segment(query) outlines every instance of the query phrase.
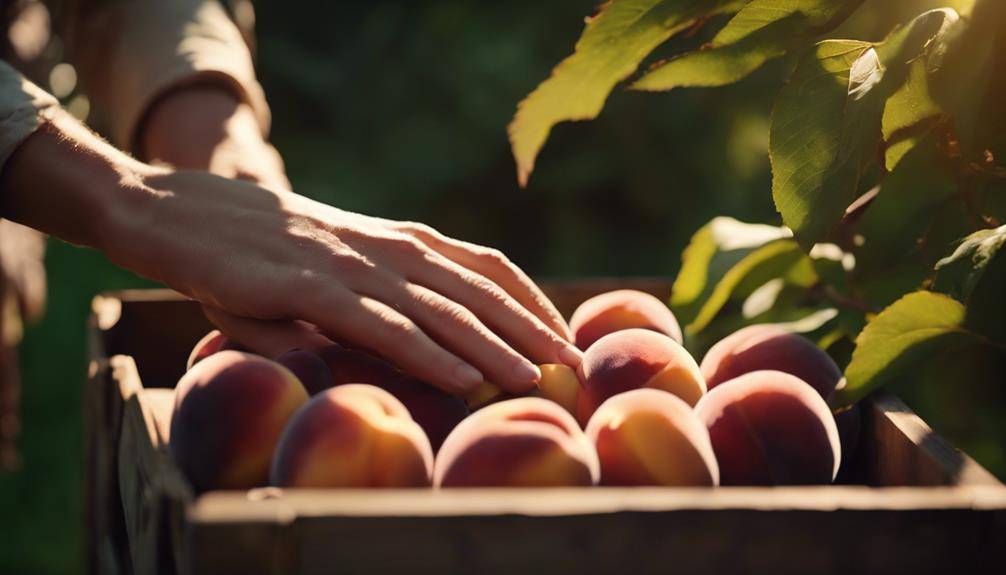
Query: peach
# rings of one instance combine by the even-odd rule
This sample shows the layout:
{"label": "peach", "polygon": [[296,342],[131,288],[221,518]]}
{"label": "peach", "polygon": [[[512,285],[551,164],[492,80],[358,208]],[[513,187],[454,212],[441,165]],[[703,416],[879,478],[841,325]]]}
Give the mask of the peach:
{"label": "peach", "polygon": [[186,365],[186,370],[191,369],[195,364],[209,356],[221,351],[231,350],[238,351],[246,351],[244,348],[223,334],[218,330],[213,329],[196,343],[189,355]]}
{"label": "peach", "polygon": [[295,349],[286,352],[277,357],[275,361],[287,368],[296,375],[310,395],[315,395],[320,392],[333,387],[333,380],[327,365],[318,355],[310,351],[301,349]]}
{"label": "peach", "polygon": [[435,454],[439,451],[446,438],[455,427],[470,414],[469,410],[463,399],[435,388],[421,380],[403,375],[396,378],[388,379],[376,385],[389,392],[405,406],[413,419],[425,432]]}
{"label": "peach", "polygon": [[832,483],[841,463],[841,447],[835,419],[824,400],[815,389],[795,376],[777,371],[755,371],[726,382],[709,391],[695,407],[695,412],[707,427],[719,467],[721,485],[807,485]]}
{"label": "peach", "polygon": [[374,386],[359,384],[347,384],[326,391],[314,397],[298,411],[282,434],[270,472],[270,484],[280,487],[349,488],[377,487],[398,488],[429,486],[433,462],[432,449],[422,429],[413,421],[404,405],[387,392]]}
{"label": "peach", "polygon": [[601,469],[601,484],[623,486],[716,486],[719,482],[719,470],[707,428],[687,403],[670,393],[646,388],[629,391],[615,396],[603,403],[589,420],[585,432],[596,447]]}
{"label": "peach", "polygon": [[334,385],[338,385],[350,383],[360,383],[376,385],[383,381],[401,376],[400,371],[390,363],[366,353],[334,344],[315,351],[327,365]]}
{"label": "peach", "polygon": [[238,351],[226,350],[212,355],[194,365],[177,383],[171,428],[169,450],[198,492],[213,489],[246,489],[265,484],[273,451],[284,427],[295,411],[308,400],[308,394],[296,377],[284,367],[268,359]]}
{"label": "peach", "polygon": [[830,356],[811,341],[798,334],[776,325],[760,324],[746,327],[721,340],[710,348],[701,362],[701,370],[709,389],[746,373],[763,370],[778,370],[795,376],[812,385],[827,401],[842,378],[841,371]]}
{"label": "peach", "polygon": [[538,384],[538,392],[539,396],[557,403],[575,417],[577,403],[581,386],[578,376],[574,370],[565,365],[559,364],[547,364],[539,366],[542,376]]}
{"label": "peach", "polygon": [[448,437],[436,459],[434,471],[434,485],[438,487],[547,487],[596,485],[599,479],[599,465],[596,452],[571,415],[554,402],[539,397],[523,397],[493,404],[475,413],[459,424]]}
{"label": "peach", "polygon": [[695,405],[705,392],[706,386],[696,362],[680,344],[665,335],[644,329],[629,329],[610,334],[601,338],[586,351],[580,369],[582,385],[577,402],[577,418],[584,426],[601,403],[614,395],[639,388],[654,388],[673,393],[690,405]]}
{"label": "peach", "polygon": [[669,307],[652,295],[637,290],[617,290],[595,296],[585,301],[574,311],[569,324],[576,346],[584,351],[603,336],[625,329],[638,328],[648,329],[664,334],[679,343],[683,342],[681,330],[677,321]]}
{"label": "peach", "polygon": [[464,396],[464,400],[469,409],[473,412],[481,409],[489,405],[502,401],[515,398],[515,396],[511,395],[492,383],[484,382]]}
{"label": "peach", "polygon": [[390,363],[363,352],[334,345],[322,349],[317,353],[328,366],[333,386],[355,383],[372,385],[389,392],[404,404],[411,416],[420,426],[428,436],[434,452],[438,451],[444,440],[453,428],[470,413],[465,400],[442,391],[422,381],[404,374]]}

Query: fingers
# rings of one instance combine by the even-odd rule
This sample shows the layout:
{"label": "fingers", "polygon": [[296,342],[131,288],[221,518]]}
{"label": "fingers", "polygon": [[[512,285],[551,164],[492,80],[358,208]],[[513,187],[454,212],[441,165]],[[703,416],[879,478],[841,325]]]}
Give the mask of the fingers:
{"label": "fingers", "polygon": [[527,275],[500,252],[496,250],[450,238],[425,225],[410,223],[398,225],[399,231],[412,235],[443,256],[491,280],[513,297],[518,303],[533,314],[552,330],[567,341],[573,340],[567,324],[553,304]]}
{"label": "fingers", "polygon": [[[581,360],[581,355],[570,343],[559,336],[497,284],[430,249],[419,241],[413,239],[408,242],[400,242],[393,251],[393,266],[409,280],[432,290],[464,307],[489,328],[486,333],[496,332],[535,363],[563,363],[575,368]],[[506,387],[505,381],[493,381]]]}
{"label": "fingers", "polygon": [[456,353],[481,371],[488,380],[513,393],[521,393],[532,389],[540,379],[541,374],[537,366],[526,359],[486,326],[472,311],[434,291],[420,285],[403,281],[393,287],[386,287],[373,294],[375,298],[394,303],[394,308],[412,320],[435,341]]}
{"label": "fingers", "polygon": [[283,320],[265,320],[249,318],[234,315],[212,306],[203,305],[204,314],[221,332],[248,349],[268,357],[276,357],[293,349],[316,350],[332,344],[331,340],[318,332],[312,326],[299,321]]}
{"label": "fingers", "polygon": [[305,297],[302,301],[303,309],[298,310],[296,315],[318,326],[322,332],[331,335],[334,339],[373,351],[395,364],[404,371],[449,393],[458,394],[468,393],[484,381],[483,374],[469,363],[437,344],[410,319],[389,306],[374,299],[344,290],[316,290],[315,297]]}

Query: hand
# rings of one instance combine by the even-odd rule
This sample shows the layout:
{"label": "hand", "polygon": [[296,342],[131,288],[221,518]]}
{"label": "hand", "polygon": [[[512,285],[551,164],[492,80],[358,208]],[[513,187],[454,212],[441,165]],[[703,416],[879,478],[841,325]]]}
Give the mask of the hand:
{"label": "hand", "polygon": [[139,131],[138,145],[141,158],[157,164],[166,164],[179,169],[204,170],[225,177],[247,180],[269,187],[290,189],[281,157],[275,148],[264,139],[262,129],[251,107],[241,101],[223,86],[196,85],[179,88],[169,92],[154,103]]}
{"label": "hand", "polygon": [[142,184],[152,199],[143,210],[132,213],[118,239],[106,250],[113,260],[232,315],[263,320],[305,320],[334,339],[377,352],[414,375],[451,392],[466,392],[486,379],[510,391],[527,391],[541,376],[533,362],[578,364],[581,355],[563,338],[568,334],[560,316],[532,282],[498,252],[448,238],[423,225],[376,219],[339,210],[289,192],[267,189],[195,171],[143,176]]}
{"label": "hand", "polygon": [[509,391],[520,392],[532,388],[541,375],[534,363],[580,364],[581,354],[567,341],[568,331],[558,313],[533,283],[498,252],[449,239],[422,225],[376,219],[346,212],[280,189],[271,189],[202,172],[169,172],[138,163],[100,140],[67,115],[59,114],[19,146],[0,174],[0,215],[74,243],[100,249],[113,261],[144,276],[160,280],[199,301],[234,316],[259,320],[286,320],[280,325],[312,325],[333,339],[374,351],[416,376],[445,390],[464,394],[487,380]]}

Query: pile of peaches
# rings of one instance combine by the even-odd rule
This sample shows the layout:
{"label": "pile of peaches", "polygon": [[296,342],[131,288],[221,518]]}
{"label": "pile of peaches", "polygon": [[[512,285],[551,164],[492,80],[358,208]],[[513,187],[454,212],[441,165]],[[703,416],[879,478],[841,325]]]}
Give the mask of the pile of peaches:
{"label": "pile of peaches", "polygon": [[858,411],[834,415],[826,402],[843,377],[833,360],[810,340],[777,325],[749,325],[712,346],[699,365],[683,346],[679,324],[664,303],[643,292],[620,290],[593,297],[578,308],[569,322],[577,345],[585,354],[578,370],[561,365],[541,365],[542,379],[532,395],[515,397],[486,384],[480,392],[464,399],[438,390],[370,354],[336,345],[310,350],[293,350],[273,359],[248,353],[219,332],[211,332],[193,348],[186,373],[177,384],[170,440],[171,453],[196,490],[245,489],[262,486],[328,488],[635,486],[801,485],[832,483],[839,470],[844,445],[848,452],[859,430]]}

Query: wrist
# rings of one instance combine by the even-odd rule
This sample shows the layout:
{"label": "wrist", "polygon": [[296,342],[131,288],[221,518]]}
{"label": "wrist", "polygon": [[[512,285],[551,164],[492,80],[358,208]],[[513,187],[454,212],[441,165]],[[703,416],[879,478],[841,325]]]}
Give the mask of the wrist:
{"label": "wrist", "polygon": [[145,210],[153,195],[143,184],[143,178],[159,171],[129,157],[105,142],[67,114],[59,113],[25,140],[8,160],[0,176],[0,194],[3,216],[74,244],[98,249],[107,252],[115,245],[130,219]]}

